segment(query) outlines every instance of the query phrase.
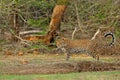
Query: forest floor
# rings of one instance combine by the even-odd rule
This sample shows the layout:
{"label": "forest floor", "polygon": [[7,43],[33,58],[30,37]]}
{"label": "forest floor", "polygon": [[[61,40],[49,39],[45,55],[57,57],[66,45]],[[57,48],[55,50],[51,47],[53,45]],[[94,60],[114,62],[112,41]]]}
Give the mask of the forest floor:
{"label": "forest floor", "polygon": [[95,71],[108,71],[119,70],[120,72],[120,56],[100,56],[100,61],[96,61],[96,60],[88,56],[83,54],[79,55],[72,54],[71,57],[69,61],[66,61],[65,58],[64,54],[37,54],[39,55],[31,54],[27,54],[25,55],[20,56],[16,55],[0,55],[0,74],[50,74],[63,73],[78,72]]}
{"label": "forest floor", "polygon": [[[40,46],[39,44],[35,43],[29,48],[30,47],[26,48],[25,46],[18,43],[5,43],[7,45],[4,45],[4,42],[4,41],[1,42],[2,48],[1,46],[0,51],[2,51],[4,52],[0,52],[0,74],[28,74],[50,74],[67,73],[81,72],[96,71],[113,71],[115,70],[120,71],[120,39],[116,39],[116,43],[114,45],[107,48],[101,50],[101,48],[97,54],[101,55],[99,61],[97,61],[89,56],[88,56],[84,54],[72,54],[70,60],[68,61],[65,60],[65,56],[63,53],[54,51],[54,50],[52,51],[51,47],[49,50],[45,48],[44,50],[44,46]],[[3,50],[3,47],[6,48]],[[67,34],[66,36],[68,36]]]}

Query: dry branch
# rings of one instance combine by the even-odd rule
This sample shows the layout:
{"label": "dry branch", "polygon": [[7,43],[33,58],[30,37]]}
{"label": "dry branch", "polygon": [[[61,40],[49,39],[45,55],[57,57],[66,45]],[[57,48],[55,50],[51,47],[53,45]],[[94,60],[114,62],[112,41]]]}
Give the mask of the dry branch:
{"label": "dry branch", "polygon": [[75,32],[77,31],[77,27],[76,26],[72,34],[72,41],[74,38]]}
{"label": "dry branch", "polygon": [[100,30],[99,28],[91,39],[92,40],[94,40],[99,32],[100,32]]}
{"label": "dry branch", "polygon": [[19,35],[22,35],[20,36],[24,35],[37,33],[43,32],[39,30],[29,30],[31,31],[27,31],[19,32]]}
{"label": "dry branch", "polygon": [[21,41],[21,43],[25,44],[29,46],[31,46],[29,43],[29,41],[25,40],[20,37],[16,35],[14,35],[15,37]]}
{"label": "dry branch", "polygon": [[76,13],[78,26],[82,32],[82,25],[80,20],[78,7],[76,0],[74,0],[74,2]]}

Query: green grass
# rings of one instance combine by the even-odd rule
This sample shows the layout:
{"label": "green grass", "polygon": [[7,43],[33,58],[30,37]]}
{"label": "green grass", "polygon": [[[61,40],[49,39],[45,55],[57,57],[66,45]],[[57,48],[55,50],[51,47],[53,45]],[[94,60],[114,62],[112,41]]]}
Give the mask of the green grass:
{"label": "green grass", "polygon": [[106,71],[104,72],[87,72],[75,73],[61,74],[47,74],[49,75],[45,74],[46,75],[41,74],[37,74],[23,75],[0,75],[0,80],[120,80],[120,71]]}

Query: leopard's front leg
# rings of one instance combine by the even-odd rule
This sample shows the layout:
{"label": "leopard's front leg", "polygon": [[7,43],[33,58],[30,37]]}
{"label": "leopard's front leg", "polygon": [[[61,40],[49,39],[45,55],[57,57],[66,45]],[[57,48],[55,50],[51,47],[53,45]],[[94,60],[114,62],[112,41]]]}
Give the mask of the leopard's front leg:
{"label": "leopard's front leg", "polygon": [[69,52],[64,48],[61,48],[64,53],[66,57],[66,60],[69,60],[70,56]]}
{"label": "leopard's front leg", "polygon": [[67,51],[65,54],[66,58],[66,60],[69,60],[70,56],[70,55]]}

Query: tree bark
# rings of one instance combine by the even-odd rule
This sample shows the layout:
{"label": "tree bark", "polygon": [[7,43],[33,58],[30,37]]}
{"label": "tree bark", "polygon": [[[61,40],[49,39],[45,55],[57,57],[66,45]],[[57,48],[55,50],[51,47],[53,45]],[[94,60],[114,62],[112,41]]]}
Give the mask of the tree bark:
{"label": "tree bark", "polygon": [[53,11],[52,17],[50,22],[49,29],[51,31],[55,30],[56,31],[60,31],[60,25],[63,14],[66,8],[66,5],[56,5]]}
{"label": "tree bark", "polygon": [[[54,7],[51,19],[49,26],[49,29],[46,35],[47,37],[47,41],[46,39],[47,43],[48,44],[52,42],[54,42],[56,36],[59,35],[60,31],[60,27],[62,18],[65,10],[67,6],[67,4],[69,0],[58,0],[56,6]],[[49,36],[49,40],[48,38]]]}

